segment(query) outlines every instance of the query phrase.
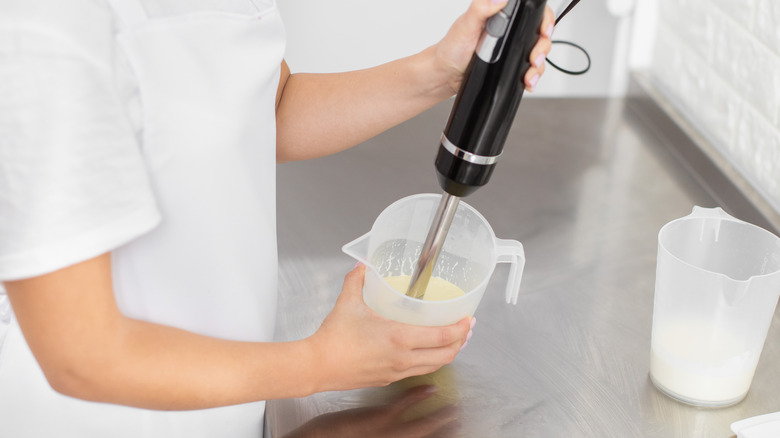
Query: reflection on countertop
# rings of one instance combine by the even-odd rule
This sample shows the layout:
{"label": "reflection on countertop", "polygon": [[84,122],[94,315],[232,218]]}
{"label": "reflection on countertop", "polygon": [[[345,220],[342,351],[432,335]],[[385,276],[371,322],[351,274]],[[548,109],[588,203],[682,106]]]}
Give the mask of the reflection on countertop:
{"label": "reflection on countertop", "polygon": [[460,422],[463,417],[458,408],[458,398],[449,393],[454,387],[420,382],[442,379],[436,374],[449,373],[444,369],[430,375],[411,378],[398,382],[385,389],[381,395],[365,392],[353,399],[348,396],[340,401],[346,405],[352,404],[359,406],[319,415],[284,436],[286,438],[334,438],[397,437],[442,438],[454,436],[460,428]]}

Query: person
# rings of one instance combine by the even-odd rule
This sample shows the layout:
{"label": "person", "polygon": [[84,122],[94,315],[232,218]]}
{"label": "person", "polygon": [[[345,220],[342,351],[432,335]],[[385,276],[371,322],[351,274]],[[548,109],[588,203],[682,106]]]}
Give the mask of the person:
{"label": "person", "polygon": [[[336,74],[292,74],[284,60],[284,31],[274,0],[4,0],[0,5],[0,276],[7,295],[0,303],[0,437],[137,437],[262,436],[264,400],[304,396],[317,392],[386,385],[409,376],[429,373],[452,361],[471,332],[468,318],[446,327],[414,327],[383,319],[366,307],[361,296],[364,266],[347,273],[342,292],[315,334],[293,342],[272,342],[276,308],[275,163],[315,158],[349,148],[451,97],[457,90],[486,19],[505,5],[499,0],[475,0],[438,43],[411,56],[370,69]],[[553,18],[548,8],[530,59],[534,63],[523,79],[529,91],[536,85],[549,50]]]}

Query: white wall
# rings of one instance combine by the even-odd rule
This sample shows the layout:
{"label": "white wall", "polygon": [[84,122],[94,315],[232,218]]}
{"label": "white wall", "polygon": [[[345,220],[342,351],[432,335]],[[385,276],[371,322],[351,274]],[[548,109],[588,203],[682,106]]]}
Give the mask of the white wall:
{"label": "white wall", "polygon": [[[468,7],[470,0],[405,0],[383,1],[331,0],[277,0],[287,28],[288,46],[286,57],[293,72],[335,72],[368,67],[418,52],[439,40],[458,16]],[[580,44],[588,50],[593,61],[591,71],[582,76],[567,76],[548,67],[534,96],[602,96],[622,93],[621,85],[615,86],[616,76],[626,77],[625,59],[616,71],[613,65],[615,47],[629,37],[625,33],[618,39],[618,19],[608,11],[607,4],[612,3],[612,9],[621,10],[614,4],[631,3],[635,0],[582,0],[555,30],[554,39],[564,39]],[[584,59],[580,53],[561,45],[555,45],[551,53],[551,59],[560,65],[576,69],[584,65]],[[549,5],[556,11],[569,0],[548,0]]]}
{"label": "white wall", "polygon": [[776,209],[780,212],[780,1],[773,0],[660,0],[656,43],[650,69],[660,88],[681,110],[737,168]]}
{"label": "white wall", "polygon": [[388,1],[328,0],[278,0],[278,5],[287,29],[288,44],[286,58],[293,72],[331,72],[351,70],[373,66],[420,51],[439,40],[446,32],[450,23],[469,5],[469,0],[402,0]]}

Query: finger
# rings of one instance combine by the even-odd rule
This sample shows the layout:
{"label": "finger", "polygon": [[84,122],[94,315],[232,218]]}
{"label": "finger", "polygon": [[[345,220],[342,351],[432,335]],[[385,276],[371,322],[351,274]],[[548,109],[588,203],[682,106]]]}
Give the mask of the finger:
{"label": "finger", "polygon": [[446,346],[431,348],[425,348],[417,349],[412,351],[411,362],[418,366],[424,366],[439,367],[452,362],[460,351],[461,352],[473,335],[472,330],[476,322],[475,318],[470,318],[469,330],[465,339],[456,341]]}
{"label": "finger", "polygon": [[462,341],[457,341],[444,347],[422,349],[418,349],[405,355],[403,366],[396,368],[397,374],[396,379],[402,379],[410,377],[433,373],[442,367],[454,361],[462,345]]}
{"label": "finger", "polygon": [[540,77],[544,69],[544,64],[542,64],[541,70],[533,66],[529,68],[525,75],[524,80],[525,86],[525,90],[529,92],[533,92],[536,87]]}
{"label": "finger", "polygon": [[470,27],[477,27],[481,29],[487,19],[498,12],[506,5],[507,1],[495,0],[474,0],[466,12],[463,17],[466,23]]}
{"label": "finger", "polygon": [[413,351],[412,360],[417,366],[442,366],[452,362],[460,351],[465,343],[465,341],[459,340],[446,346],[434,348],[418,349]]}
{"label": "finger", "polygon": [[443,367],[446,364],[441,364],[437,365],[423,365],[410,368],[403,373],[399,380],[411,377],[417,376],[421,376],[430,374],[434,373]]}
{"label": "finger", "polygon": [[345,276],[341,294],[339,298],[352,299],[356,298],[362,300],[362,292],[364,283],[366,266],[360,262],[356,267]]}
{"label": "finger", "polygon": [[529,56],[529,59],[534,67],[539,68],[543,67],[545,58],[549,53],[551,49],[552,43],[550,39],[544,38],[539,38],[539,39],[533,48]]}
{"label": "finger", "polygon": [[544,38],[551,39],[554,28],[555,22],[555,18],[554,13],[550,6],[546,6],[542,22],[540,28],[540,33]]}
{"label": "finger", "polygon": [[470,329],[470,318],[467,317],[455,324],[444,326],[435,327],[413,326],[403,324],[399,329],[398,343],[403,348],[414,350],[415,349],[437,348],[447,346],[455,342],[463,343],[467,334]]}

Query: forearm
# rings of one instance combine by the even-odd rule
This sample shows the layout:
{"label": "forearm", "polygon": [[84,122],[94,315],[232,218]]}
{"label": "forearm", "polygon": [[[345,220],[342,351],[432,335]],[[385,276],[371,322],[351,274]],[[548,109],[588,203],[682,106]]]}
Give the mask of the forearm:
{"label": "forearm", "polygon": [[409,376],[429,373],[452,361],[467,338],[469,320],[445,327],[423,327],[409,326],[382,318],[367,307],[362,298],[364,267],[358,267],[348,274],[336,304],[317,332],[304,340],[282,343],[258,343],[221,340],[166,326],[131,319],[122,315],[116,305],[112,288],[110,254],[105,254],[52,273],[4,284],[25,339],[51,386],[57,391],[76,398],[160,410],[182,410],[215,407],[262,400],[305,396],[315,392],[384,385]]}
{"label": "forearm", "polygon": [[305,396],[313,392],[317,384],[313,359],[306,341],[279,343],[257,343],[228,341],[199,335],[165,326],[126,319],[114,330],[92,339],[95,345],[85,348],[72,372],[58,380],[59,391],[78,398],[153,409],[172,410],[200,409],[269,399]]}
{"label": "forearm", "polygon": [[294,74],[289,77],[284,87],[277,112],[277,158],[280,162],[313,158],[338,152],[368,139],[418,114],[454,94],[450,84],[441,78],[447,77],[445,72],[432,71],[435,67],[435,48],[431,47],[415,55],[365,70],[330,74]]}
{"label": "forearm", "polygon": [[237,342],[211,338],[171,327],[130,319],[121,314],[114,299],[110,271],[110,256],[106,254],[62,270],[26,280],[4,283],[16,316],[26,340],[51,386],[59,392],[78,398],[155,409],[196,409],[276,398],[302,396],[319,389],[322,364],[309,340],[284,343],[261,343]]}

